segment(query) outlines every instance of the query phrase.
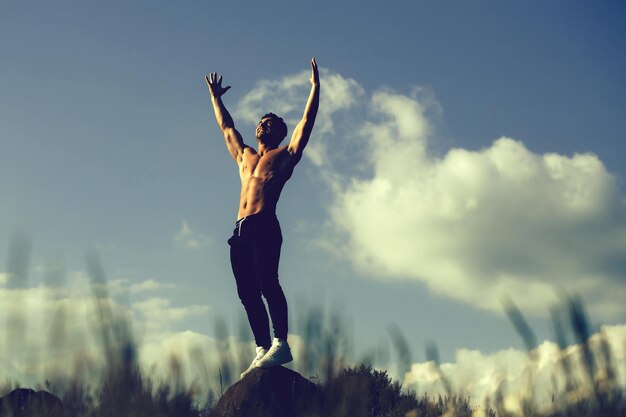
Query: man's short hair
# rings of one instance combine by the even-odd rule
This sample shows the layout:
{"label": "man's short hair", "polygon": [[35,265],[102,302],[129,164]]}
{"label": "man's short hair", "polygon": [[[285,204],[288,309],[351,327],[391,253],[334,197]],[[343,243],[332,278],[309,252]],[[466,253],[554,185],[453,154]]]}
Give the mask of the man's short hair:
{"label": "man's short hair", "polygon": [[283,140],[287,135],[287,126],[283,119],[275,114],[270,112],[270,113],[265,114],[261,119],[270,118],[274,121],[275,125],[272,127],[277,130],[276,131],[277,136],[281,139],[280,140],[279,142]]}

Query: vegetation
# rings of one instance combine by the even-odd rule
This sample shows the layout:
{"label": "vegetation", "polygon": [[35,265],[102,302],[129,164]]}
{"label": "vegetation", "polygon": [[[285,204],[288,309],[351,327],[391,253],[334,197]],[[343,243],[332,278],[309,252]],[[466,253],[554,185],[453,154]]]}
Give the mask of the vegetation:
{"label": "vegetation", "polygon": [[[307,342],[310,358],[301,362],[305,365],[315,362],[324,364],[325,378],[312,377],[323,393],[324,402],[319,417],[409,417],[454,416],[460,417],[481,416],[489,417],[513,415],[547,417],[626,416],[626,404],[623,387],[619,386],[608,343],[604,338],[599,352],[589,346],[588,326],[579,301],[573,300],[570,305],[570,317],[581,346],[583,363],[579,364],[585,371],[588,381],[582,381],[573,377],[572,368],[576,365],[568,361],[568,356],[563,354],[561,368],[565,374],[570,376],[564,392],[554,398],[550,408],[540,407],[530,399],[525,400],[521,413],[513,414],[504,407],[504,391],[482,406],[471,403],[469,398],[460,397],[451,393],[445,396],[431,397],[426,393],[421,395],[403,390],[400,382],[392,380],[386,372],[364,364],[351,367],[339,367],[345,360],[335,348],[340,345],[328,344],[331,329],[324,330],[319,313],[308,316],[310,334],[318,338]],[[101,323],[103,333],[117,334],[121,338],[105,347],[110,362],[105,376],[97,387],[86,386],[78,379],[55,384],[49,382],[40,387],[57,395],[63,400],[65,417],[118,417],[122,416],[151,417],[208,417],[219,395],[212,391],[202,402],[197,397],[197,391],[192,387],[184,387],[178,383],[157,384],[142,375],[136,360],[134,341],[122,329],[128,326],[107,316]],[[222,369],[234,369],[232,358],[226,356],[218,373],[224,381]],[[0,396],[20,385],[16,384],[0,387]],[[519,320],[524,318],[510,305],[508,312]],[[47,415],[39,409],[33,414],[14,414],[19,415]],[[174,374],[171,381],[181,381]],[[530,327],[517,325],[528,332]],[[533,343],[527,346],[532,351]],[[115,331],[107,326],[117,327]],[[3,415],[11,415],[5,411]]]}
{"label": "vegetation", "polygon": [[[307,417],[428,417],[432,416],[483,417],[508,416],[549,417],[626,416],[625,388],[618,383],[618,372],[610,346],[605,336],[601,335],[599,344],[590,344],[592,333],[580,300],[572,297],[567,303],[567,316],[581,353],[577,363],[566,352],[567,344],[563,335],[564,323],[558,314],[553,315],[556,336],[561,347],[560,371],[566,383],[562,392],[556,393],[548,407],[534,403],[533,397],[521,398],[522,408],[514,414],[504,406],[506,393],[503,389],[483,404],[472,404],[468,398],[454,394],[445,374],[440,367],[435,345],[427,347],[427,356],[436,368],[446,395],[434,397],[405,390],[398,381],[393,381],[385,371],[371,368],[369,357],[350,365],[350,341],[342,327],[342,318],[334,315],[327,319],[319,308],[306,313],[300,323],[299,335],[304,339],[296,362],[299,372],[314,382],[322,392],[324,400],[319,413]],[[83,372],[68,380],[45,381],[35,389],[49,391],[63,400],[63,417],[209,417],[216,402],[231,382],[237,380],[242,361],[225,336],[218,369],[211,370],[221,384],[200,399],[197,386],[182,383],[180,363],[173,357],[171,364],[172,375],[167,382],[156,382],[142,373],[138,364],[137,345],[126,318],[114,313],[106,289],[104,272],[96,256],[88,259],[88,269],[93,281],[93,300],[98,310],[98,336],[107,362],[100,382],[91,386],[82,376],[90,372],[89,363]],[[537,341],[520,311],[510,301],[505,308],[527,348],[532,361]],[[392,329],[391,338],[398,352],[401,374],[411,362],[406,343],[398,329]],[[0,406],[0,416],[50,416],[45,410],[37,409],[27,413],[10,411],[5,403]],[[21,386],[18,382],[6,382],[0,389],[0,397]],[[216,334],[226,336],[226,325],[222,322],[217,325]]]}

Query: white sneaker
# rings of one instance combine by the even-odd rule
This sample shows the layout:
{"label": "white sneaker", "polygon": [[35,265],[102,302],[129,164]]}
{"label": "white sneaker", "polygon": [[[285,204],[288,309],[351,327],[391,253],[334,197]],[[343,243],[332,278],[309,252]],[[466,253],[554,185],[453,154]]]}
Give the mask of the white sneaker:
{"label": "white sneaker", "polygon": [[267,368],[276,367],[281,365],[292,361],[293,359],[289,346],[286,340],[281,340],[274,338],[272,345],[269,350],[261,359],[257,361],[256,366],[262,368]]}
{"label": "white sneaker", "polygon": [[267,354],[268,350],[263,347],[259,346],[260,347],[256,347],[256,356],[253,360],[250,366],[242,373],[241,372],[240,378],[242,379],[251,371],[257,366],[258,361],[264,357]]}

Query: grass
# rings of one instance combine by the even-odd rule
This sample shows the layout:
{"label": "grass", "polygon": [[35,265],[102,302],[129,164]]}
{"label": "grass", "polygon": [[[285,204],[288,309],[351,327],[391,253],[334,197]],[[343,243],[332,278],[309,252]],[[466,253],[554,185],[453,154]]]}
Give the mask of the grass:
{"label": "grass", "polygon": [[[323,394],[324,401],[318,414],[307,417],[422,417],[434,416],[481,417],[509,416],[548,417],[626,416],[626,404],[624,389],[618,382],[619,371],[606,334],[602,333],[593,341],[591,328],[580,299],[573,297],[566,301],[566,320],[555,309],[553,316],[555,335],[560,346],[559,369],[554,387],[554,393],[551,404],[539,404],[533,399],[532,374],[529,378],[529,394],[519,398],[520,408],[515,414],[505,406],[507,393],[504,386],[491,398],[481,399],[476,403],[454,392],[452,382],[439,365],[436,345],[427,346],[427,359],[433,363],[445,392],[444,396],[434,396],[405,389],[385,371],[371,368],[371,356],[356,361],[351,359],[351,342],[345,330],[345,320],[339,315],[328,316],[319,308],[312,308],[303,315],[298,325],[302,344],[295,362],[298,371],[318,385]],[[92,298],[97,316],[94,332],[105,359],[104,365],[94,360],[77,358],[74,376],[64,378],[51,378],[32,388],[46,390],[60,397],[64,404],[64,417],[166,417],[209,417],[216,401],[229,385],[238,379],[238,372],[247,365],[249,353],[231,341],[225,321],[216,322],[216,333],[221,341],[216,368],[211,368],[195,353],[195,366],[204,367],[205,375],[214,375],[217,384],[208,393],[202,392],[196,384],[185,384],[182,374],[182,360],[174,355],[170,361],[170,374],[167,379],[157,381],[146,375],[139,365],[138,346],[127,317],[115,313],[107,289],[104,271],[96,253],[87,258],[88,271],[92,281]],[[505,309],[528,350],[529,361],[536,360],[537,339],[518,308],[511,302],[506,302]],[[410,350],[400,330],[392,327],[388,332],[397,352],[399,375],[403,374],[411,365]],[[28,256],[18,253],[9,256],[13,274],[25,274]],[[564,334],[567,328],[571,329],[581,354],[573,357]],[[20,386],[19,382],[6,380],[0,388],[1,396]],[[7,317],[8,322],[24,323],[27,317]],[[24,343],[26,336],[15,334],[12,342]],[[98,381],[91,381],[87,376],[93,374],[101,375]],[[47,415],[41,409],[30,415]],[[18,251],[24,251],[23,242],[18,245]],[[0,416],[12,415],[5,410]],[[58,320],[68,320],[62,314]]]}

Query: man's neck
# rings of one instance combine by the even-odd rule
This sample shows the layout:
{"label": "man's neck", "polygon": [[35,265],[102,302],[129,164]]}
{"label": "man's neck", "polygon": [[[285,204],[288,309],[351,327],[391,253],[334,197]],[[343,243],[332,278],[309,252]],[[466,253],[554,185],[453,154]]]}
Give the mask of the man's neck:
{"label": "man's neck", "polygon": [[268,152],[274,149],[276,149],[276,147],[274,147],[258,142],[258,152],[257,152],[259,156],[262,156]]}

